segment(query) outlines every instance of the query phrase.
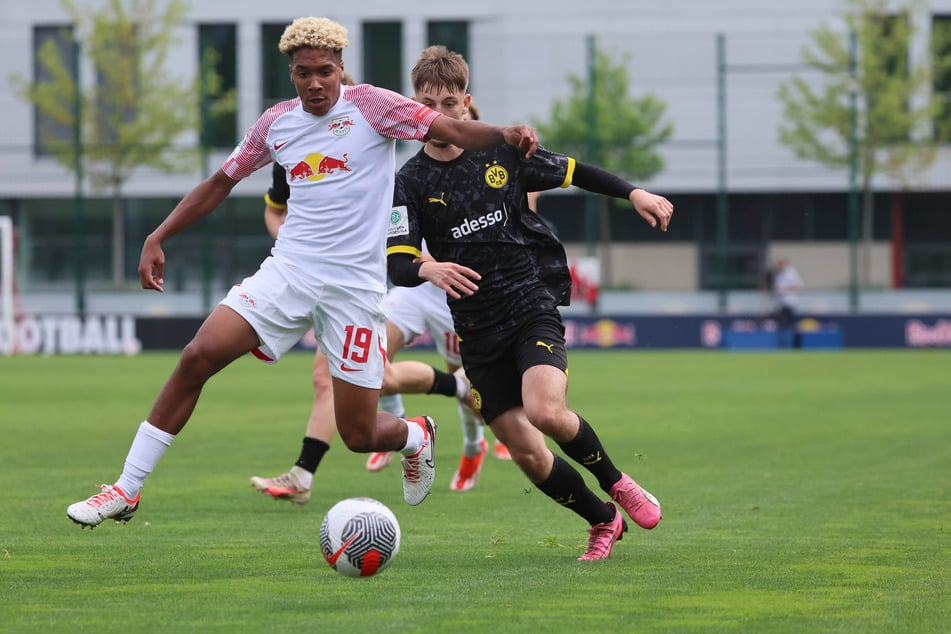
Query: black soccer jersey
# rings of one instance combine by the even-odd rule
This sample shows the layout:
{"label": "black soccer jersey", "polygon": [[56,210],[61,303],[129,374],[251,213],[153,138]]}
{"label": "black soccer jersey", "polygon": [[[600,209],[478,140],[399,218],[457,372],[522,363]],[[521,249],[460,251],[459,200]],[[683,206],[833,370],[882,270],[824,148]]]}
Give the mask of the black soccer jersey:
{"label": "black soccer jersey", "polygon": [[528,160],[516,146],[503,145],[486,151],[466,151],[452,161],[437,161],[420,151],[401,168],[397,174],[387,253],[421,253],[421,244],[425,239],[428,250],[437,261],[450,261],[472,268],[480,274],[479,289],[474,295],[448,300],[459,336],[482,335],[506,330],[516,325],[530,309],[567,304],[570,296],[570,276],[564,249],[551,230],[527,206],[526,192],[570,186],[574,159],[541,148]]}

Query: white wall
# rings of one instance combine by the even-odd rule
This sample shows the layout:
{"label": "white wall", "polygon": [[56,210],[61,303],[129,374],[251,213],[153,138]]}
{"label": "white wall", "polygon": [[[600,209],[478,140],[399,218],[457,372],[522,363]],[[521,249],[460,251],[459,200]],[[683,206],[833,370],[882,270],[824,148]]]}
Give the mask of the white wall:
{"label": "white wall", "polygon": [[[599,45],[615,56],[629,54],[633,93],[651,92],[666,102],[675,128],[674,143],[664,150],[668,167],[650,186],[662,192],[712,192],[717,187],[717,157],[712,143],[717,135],[715,37],[719,31],[727,35],[727,169],[727,184],[732,191],[845,190],[848,174],[797,160],[775,140],[781,112],[775,96],[779,84],[788,78],[811,31],[824,21],[836,25],[839,3],[832,0],[672,0],[657,2],[588,0],[580,12],[577,2],[562,0],[488,1],[462,4],[424,0],[396,5],[388,0],[363,0],[335,6],[327,15],[349,27],[352,43],[344,58],[348,68],[358,79],[362,73],[360,23],[372,19],[396,19],[404,21],[404,62],[407,79],[416,54],[424,46],[425,24],[428,19],[470,19],[472,90],[489,121],[508,123],[548,117],[552,100],[568,97],[567,73],[585,75],[585,37],[595,33]],[[33,140],[31,107],[13,94],[9,75],[32,76],[32,26],[66,20],[58,0],[0,0],[0,120],[5,122],[0,144],[0,196],[73,195],[73,175],[48,160],[36,161],[29,150]],[[244,130],[260,115],[260,23],[288,21],[323,10],[312,1],[290,0],[267,4],[257,0],[194,0],[168,67],[187,76],[194,72],[198,22],[233,22],[239,25],[239,123]],[[125,192],[131,196],[184,194],[201,175],[169,176],[142,172],[134,178]],[[923,189],[946,188],[951,178],[951,152],[945,151],[936,165],[914,186]],[[236,189],[238,195],[257,195],[268,185],[264,170]],[[933,13],[951,13],[951,0],[931,0]],[[880,178],[876,185],[890,188],[893,184]],[[79,0],[84,4],[102,4],[102,0]],[[211,166],[216,167],[224,156],[215,156]]]}

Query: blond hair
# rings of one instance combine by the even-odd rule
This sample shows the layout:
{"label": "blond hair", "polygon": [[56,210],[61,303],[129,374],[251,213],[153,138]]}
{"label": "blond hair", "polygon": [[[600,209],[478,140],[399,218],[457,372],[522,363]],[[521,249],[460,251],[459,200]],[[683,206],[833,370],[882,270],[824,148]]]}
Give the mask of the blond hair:
{"label": "blond hair", "polygon": [[445,46],[435,45],[424,49],[412,71],[411,77],[414,90],[419,91],[425,89],[446,89],[465,93],[468,87],[469,79],[469,67],[463,56],[458,53],[449,51]]}
{"label": "blond hair", "polygon": [[349,44],[347,29],[340,24],[326,18],[308,17],[302,17],[294,20],[285,30],[279,42],[279,49],[281,53],[291,54],[301,48],[328,49],[338,53]]}

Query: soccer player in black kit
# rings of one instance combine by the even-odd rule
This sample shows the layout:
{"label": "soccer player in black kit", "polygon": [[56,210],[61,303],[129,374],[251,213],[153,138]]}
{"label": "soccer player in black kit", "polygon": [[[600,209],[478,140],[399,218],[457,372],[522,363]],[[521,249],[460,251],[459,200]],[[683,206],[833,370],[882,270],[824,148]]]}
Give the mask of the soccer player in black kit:
{"label": "soccer player in black kit", "polygon": [[[562,321],[557,306],[568,302],[571,282],[564,249],[552,232],[527,206],[527,193],[572,185],[600,194],[630,200],[635,211],[651,225],[665,231],[674,208],[667,199],[638,188],[601,169],[541,148],[528,159],[516,148],[504,146],[487,151],[466,151],[446,143],[430,141],[398,171],[387,245],[389,275],[394,284],[412,286],[429,280],[447,292],[463,359],[477,405],[495,435],[508,446],[514,460],[533,484],[549,497],[583,517],[590,525],[588,547],[579,560],[605,560],[628,527],[615,502],[640,526],[650,530],[662,519],[658,500],[614,465],[590,424],[567,407],[567,358]],[[460,55],[438,45],[425,50],[412,71],[416,100],[448,116],[462,119],[469,104],[467,63]],[[569,458],[587,468],[614,502],[606,502],[587,487],[581,474],[568,462],[548,449],[544,436],[552,438]],[[423,239],[432,257],[421,257]]]}

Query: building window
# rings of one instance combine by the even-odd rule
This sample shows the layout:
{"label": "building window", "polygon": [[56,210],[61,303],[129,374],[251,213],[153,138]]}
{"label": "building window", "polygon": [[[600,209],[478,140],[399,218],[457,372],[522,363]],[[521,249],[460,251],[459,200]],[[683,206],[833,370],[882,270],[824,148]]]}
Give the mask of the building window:
{"label": "building window", "polygon": [[402,94],[403,79],[402,62],[402,24],[398,22],[364,22],[362,29],[363,55],[363,68],[364,76],[360,79],[364,82],[380,87],[389,89]]}
{"label": "building window", "polygon": [[264,24],[261,28],[262,56],[261,70],[262,88],[262,110],[268,108],[281,101],[295,98],[297,94],[295,88],[290,79],[289,70],[289,57],[279,51],[278,44],[288,24],[281,24]]}
{"label": "building window", "polygon": [[946,143],[951,142],[951,15],[937,15],[933,17],[931,38],[933,55],[933,93],[939,100],[939,107],[934,128],[936,138]]}
{"label": "building window", "polygon": [[[201,122],[201,145],[207,148],[232,148],[236,142],[237,114],[233,108],[228,112],[216,112],[216,105],[220,104],[222,99],[221,95],[236,89],[237,81],[236,58],[236,26],[232,24],[201,24],[199,28],[199,67],[201,75],[202,95],[200,106]],[[216,74],[219,84],[214,94],[210,94],[205,80],[208,73]]]}
{"label": "building window", "polygon": [[[73,28],[67,25],[34,27],[33,40],[34,72],[33,80],[36,84],[54,81],[53,69],[62,64],[75,82],[78,75],[77,49],[74,45]],[[51,146],[57,143],[72,142],[75,131],[72,126],[58,121],[34,104],[34,124],[33,131],[35,152],[37,156],[48,156],[52,154]],[[69,104],[71,115],[76,116],[76,104]]]}
{"label": "building window", "polygon": [[469,44],[468,21],[430,21],[427,25],[427,39],[428,45],[442,45],[451,51],[459,53],[471,64],[469,57]]}

